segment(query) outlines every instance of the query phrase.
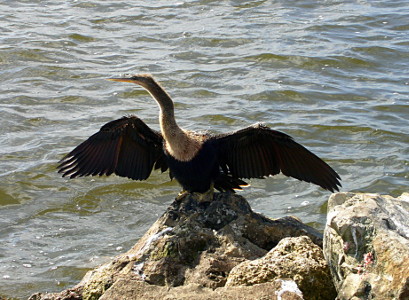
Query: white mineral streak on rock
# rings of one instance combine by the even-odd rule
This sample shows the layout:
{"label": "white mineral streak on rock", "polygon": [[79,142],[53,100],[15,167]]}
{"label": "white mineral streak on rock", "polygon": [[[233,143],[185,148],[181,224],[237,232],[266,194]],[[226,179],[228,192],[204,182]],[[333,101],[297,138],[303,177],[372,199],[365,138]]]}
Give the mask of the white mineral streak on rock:
{"label": "white mineral streak on rock", "polygon": [[133,271],[138,275],[139,275],[142,280],[145,280],[146,279],[146,275],[143,272],[143,270],[144,262],[140,262],[142,263],[135,263],[133,267]]}
{"label": "white mineral streak on rock", "polygon": [[299,289],[296,283],[292,280],[287,280],[279,279],[280,282],[281,280],[281,289],[278,291],[276,291],[277,299],[278,300],[286,300],[282,298],[282,296],[285,292],[289,292],[294,293],[299,296],[302,297],[303,297],[303,295],[301,291]]}
{"label": "white mineral streak on rock", "polygon": [[143,247],[140,251],[140,253],[142,253],[149,249],[150,245],[161,237],[169,232],[171,232],[173,228],[172,227],[168,227],[155,234],[148,238],[148,239]]}
{"label": "white mineral streak on rock", "polygon": [[[139,256],[143,257],[144,252],[146,252],[149,248],[151,244],[166,234],[172,231],[173,227],[166,227],[166,228],[159,232],[149,237],[144,245],[140,250],[135,256]],[[147,258],[135,262],[135,263],[132,269],[137,275],[139,275],[142,280],[145,280],[146,276],[143,271],[144,263],[145,259]]]}

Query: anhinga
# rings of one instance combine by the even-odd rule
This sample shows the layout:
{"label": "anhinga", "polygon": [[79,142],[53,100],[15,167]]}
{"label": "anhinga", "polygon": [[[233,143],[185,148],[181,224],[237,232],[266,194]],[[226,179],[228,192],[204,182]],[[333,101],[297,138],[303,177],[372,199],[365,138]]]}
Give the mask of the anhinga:
{"label": "anhinga", "polygon": [[145,180],[150,176],[152,169],[159,169],[163,172],[169,169],[171,178],[176,178],[185,191],[204,193],[213,187],[220,191],[233,191],[247,184],[241,179],[262,178],[280,173],[304,181],[314,183],[329,191],[339,190],[340,176],[326,163],[286,134],[258,124],[231,133],[214,135],[185,130],[179,127],[175,119],[173,101],[160,85],[148,74],[139,74],[128,78],[113,78],[108,80],[135,83],[145,88],[158,103],[160,110],[159,120],[161,133],[151,129],[136,116],[127,116],[110,122],[101,127],[100,131],[91,136],[62,159],[58,167],[60,173],[71,178],[90,175],[106,175],[115,174],[137,180]]}

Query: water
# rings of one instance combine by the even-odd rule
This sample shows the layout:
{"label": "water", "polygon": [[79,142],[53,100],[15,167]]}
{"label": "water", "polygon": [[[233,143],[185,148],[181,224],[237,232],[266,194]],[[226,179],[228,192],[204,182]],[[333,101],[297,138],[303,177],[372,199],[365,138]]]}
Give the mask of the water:
{"label": "water", "polygon": [[[397,196],[408,189],[409,45],[409,6],[407,1],[165,1],[2,1],[0,23],[0,122],[0,296],[24,298],[37,291],[59,291],[77,283],[87,270],[128,249],[166,209],[180,189],[166,174],[154,173],[148,181],[136,182],[117,177],[63,179],[55,171],[57,160],[108,121],[130,113],[136,114],[154,128],[158,130],[158,109],[147,93],[136,86],[105,81],[104,78],[130,73],[152,72],[175,100],[179,125],[189,129],[225,132],[261,122],[291,135],[325,160],[343,177],[343,191],[375,192]],[[272,179],[251,181],[252,186],[240,193],[248,199],[253,209],[271,218],[291,214],[321,230],[325,221],[325,205],[329,193],[315,186],[278,176]]]}

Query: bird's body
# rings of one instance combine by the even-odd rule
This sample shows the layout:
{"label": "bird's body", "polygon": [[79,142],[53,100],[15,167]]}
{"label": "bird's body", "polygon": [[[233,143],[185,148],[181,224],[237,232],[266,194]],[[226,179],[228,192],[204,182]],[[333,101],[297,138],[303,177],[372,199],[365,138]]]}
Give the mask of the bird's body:
{"label": "bird's body", "polygon": [[192,159],[187,161],[181,161],[172,156],[169,152],[166,153],[167,161],[169,168],[174,176],[185,190],[203,193],[210,189],[212,183],[218,176],[219,172],[217,164],[217,151],[214,145],[210,141],[205,141]]}
{"label": "bird's body", "polygon": [[73,177],[91,175],[115,174],[137,180],[146,180],[153,169],[169,170],[171,178],[176,178],[185,191],[204,193],[213,187],[221,191],[233,191],[247,184],[241,178],[263,178],[281,172],[285,175],[316,184],[330,191],[338,190],[340,183],[338,174],[322,160],[287,135],[259,124],[254,125],[235,132],[217,135],[203,134],[185,130],[178,126],[175,119],[173,101],[158,83],[149,75],[142,74],[126,78],[114,78],[113,81],[130,82],[138,84],[145,88],[158,103],[160,110],[159,120],[161,132],[150,129],[144,122],[135,116],[124,117],[106,124],[99,131],[77,147],[61,160],[58,170],[65,176]]}

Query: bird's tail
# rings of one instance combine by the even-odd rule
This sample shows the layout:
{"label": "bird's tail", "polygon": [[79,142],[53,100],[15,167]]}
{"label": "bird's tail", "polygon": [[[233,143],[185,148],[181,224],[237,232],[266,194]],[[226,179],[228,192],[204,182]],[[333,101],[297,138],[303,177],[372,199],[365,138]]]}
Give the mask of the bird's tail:
{"label": "bird's tail", "polygon": [[221,192],[227,192],[225,191],[233,192],[234,194],[235,190],[242,190],[243,187],[249,186],[249,184],[242,180],[238,178],[235,178],[231,176],[224,174],[220,174],[216,179],[214,183],[214,188]]}

